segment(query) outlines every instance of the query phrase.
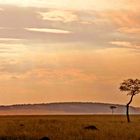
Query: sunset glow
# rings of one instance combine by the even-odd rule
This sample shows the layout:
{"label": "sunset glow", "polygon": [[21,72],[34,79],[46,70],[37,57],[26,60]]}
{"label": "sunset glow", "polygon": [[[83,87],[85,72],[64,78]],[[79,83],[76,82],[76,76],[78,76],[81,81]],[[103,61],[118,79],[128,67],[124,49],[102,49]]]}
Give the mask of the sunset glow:
{"label": "sunset glow", "polygon": [[[1,96],[0,100],[0,104],[9,104],[36,103],[77,101],[80,102],[103,102],[123,104],[128,100],[127,96],[120,93],[118,88],[121,81],[127,78],[140,78],[140,51],[140,2],[137,0],[111,0],[88,0],[84,1],[78,0],[15,0],[0,0],[0,84],[0,91]],[[138,95],[132,105],[136,106],[140,106],[140,96]]]}

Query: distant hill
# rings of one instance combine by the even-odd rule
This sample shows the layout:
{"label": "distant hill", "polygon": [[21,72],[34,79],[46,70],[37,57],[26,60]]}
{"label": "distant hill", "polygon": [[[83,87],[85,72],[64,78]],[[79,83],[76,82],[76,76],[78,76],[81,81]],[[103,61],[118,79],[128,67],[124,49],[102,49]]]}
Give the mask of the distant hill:
{"label": "distant hill", "polygon": [[[96,114],[111,114],[111,111],[110,106],[113,106],[111,105],[118,107],[114,110],[114,114],[125,114],[126,108],[124,105],[113,104],[103,103],[92,103],[74,102],[70,102],[66,103],[55,103],[37,104],[26,104],[18,105],[4,106],[0,106],[0,115],[43,115],[60,114]],[[140,108],[134,107],[130,107],[130,113],[133,114],[140,114]]]}

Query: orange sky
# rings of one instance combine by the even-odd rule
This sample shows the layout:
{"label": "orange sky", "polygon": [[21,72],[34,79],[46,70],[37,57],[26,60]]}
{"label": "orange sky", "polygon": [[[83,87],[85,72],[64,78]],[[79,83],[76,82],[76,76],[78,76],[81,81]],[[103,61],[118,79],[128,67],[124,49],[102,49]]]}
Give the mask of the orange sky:
{"label": "orange sky", "polygon": [[[83,101],[104,102],[125,104],[129,98],[125,93],[121,93],[118,88],[121,81],[127,78],[140,78],[140,51],[139,53],[140,45],[140,2],[137,0],[88,0],[84,1],[78,0],[28,0],[0,0],[0,83],[0,92],[1,96],[0,100],[0,104],[36,103],[49,102]],[[140,95],[136,96],[133,102],[133,106],[140,106]]]}

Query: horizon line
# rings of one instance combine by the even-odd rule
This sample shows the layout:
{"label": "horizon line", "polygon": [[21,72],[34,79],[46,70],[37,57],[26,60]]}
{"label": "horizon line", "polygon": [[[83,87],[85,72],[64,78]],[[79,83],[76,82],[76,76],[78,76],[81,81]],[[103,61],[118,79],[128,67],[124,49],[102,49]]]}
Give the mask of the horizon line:
{"label": "horizon line", "polygon": [[[27,105],[36,105],[43,104],[41,105],[46,104],[59,104],[72,103],[86,103],[99,104],[104,104],[117,105],[121,105],[126,106],[126,104],[113,103],[107,102],[99,102],[85,101],[74,101],[64,102],[60,102],[56,101],[58,102],[47,102],[33,103],[21,103],[13,104],[1,105],[0,103],[0,107],[14,106],[18,106]],[[130,106],[133,107],[140,107],[138,106]]]}

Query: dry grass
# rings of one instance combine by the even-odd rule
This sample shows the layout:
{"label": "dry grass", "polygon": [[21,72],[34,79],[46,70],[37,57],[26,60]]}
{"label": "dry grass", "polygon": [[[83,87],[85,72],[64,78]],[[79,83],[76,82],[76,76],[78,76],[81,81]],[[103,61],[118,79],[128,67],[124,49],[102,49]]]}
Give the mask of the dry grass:
{"label": "dry grass", "polygon": [[[129,125],[126,121],[126,120],[125,116],[111,116],[99,115],[95,116],[89,115],[91,116],[1,116],[0,119],[0,140],[38,140],[42,137],[47,136],[52,140],[140,140],[140,116],[131,116],[132,121]],[[98,131],[94,130],[85,130],[84,127],[90,125],[94,125],[99,129]]]}

